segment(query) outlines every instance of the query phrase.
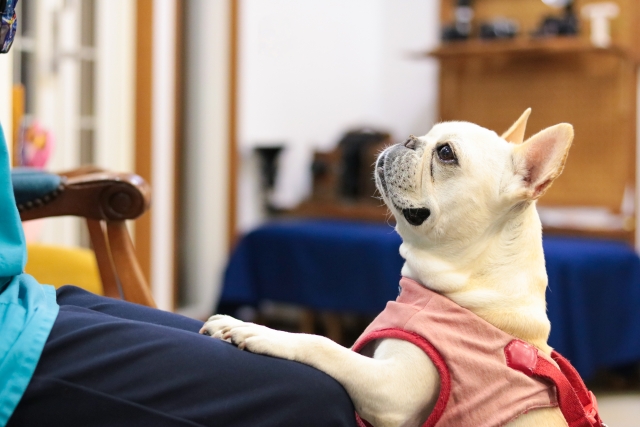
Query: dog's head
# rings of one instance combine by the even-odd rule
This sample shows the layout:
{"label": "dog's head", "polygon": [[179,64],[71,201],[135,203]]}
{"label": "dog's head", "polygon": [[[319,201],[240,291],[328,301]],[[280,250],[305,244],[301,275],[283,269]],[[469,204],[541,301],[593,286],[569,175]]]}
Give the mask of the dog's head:
{"label": "dog's head", "polygon": [[568,124],[560,124],[546,129],[523,142],[526,123],[531,110],[527,110],[506,133],[500,136],[494,132],[468,122],[446,122],[435,125],[428,134],[421,137],[410,136],[405,142],[388,147],[377,159],[375,176],[377,187],[397,221],[397,229],[405,242],[419,248],[429,249],[450,245],[468,245],[494,231],[498,232],[505,222],[541,196],[562,170],[573,138],[573,127]]}

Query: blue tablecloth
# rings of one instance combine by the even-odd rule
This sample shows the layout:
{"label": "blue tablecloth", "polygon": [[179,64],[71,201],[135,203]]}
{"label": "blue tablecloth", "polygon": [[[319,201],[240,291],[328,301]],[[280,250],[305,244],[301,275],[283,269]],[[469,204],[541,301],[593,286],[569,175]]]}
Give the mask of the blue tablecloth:
{"label": "blue tablecloth", "polygon": [[[297,220],[270,223],[251,232],[241,239],[229,262],[225,275],[221,303],[258,304],[262,299],[296,304],[320,310],[357,312],[372,315],[382,310],[387,302],[396,298],[403,261],[398,252],[400,238],[390,226],[342,221]],[[590,239],[546,236],[543,243],[549,278],[547,297],[548,311],[552,326],[550,344],[569,359],[586,379],[599,367],[613,366],[640,360],[640,259],[630,246],[619,242]]]}

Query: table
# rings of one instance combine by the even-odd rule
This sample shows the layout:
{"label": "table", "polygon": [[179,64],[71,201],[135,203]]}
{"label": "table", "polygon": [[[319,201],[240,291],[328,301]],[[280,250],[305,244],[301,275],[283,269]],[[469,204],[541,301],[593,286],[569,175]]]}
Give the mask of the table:
{"label": "table", "polygon": [[[232,254],[225,272],[221,303],[257,305],[260,301],[267,300],[289,303],[323,311],[350,312],[374,315],[382,310],[387,302],[396,298],[403,261],[398,252],[401,239],[390,225],[326,220],[289,220],[269,223],[245,235]],[[549,278],[547,297],[548,312],[552,327],[549,343],[572,362],[585,379],[591,377],[599,367],[608,367],[640,360],[640,259],[631,246],[613,241],[553,236],[545,236],[543,244]]]}

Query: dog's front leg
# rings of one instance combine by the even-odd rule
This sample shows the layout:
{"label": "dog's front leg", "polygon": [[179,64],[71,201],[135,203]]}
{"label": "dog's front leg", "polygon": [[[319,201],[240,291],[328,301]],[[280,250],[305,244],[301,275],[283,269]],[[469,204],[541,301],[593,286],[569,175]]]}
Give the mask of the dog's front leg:
{"label": "dog's front leg", "polygon": [[296,360],[296,350],[300,345],[299,340],[296,335],[248,322],[244,322],[227,315],[215,315],[210,317],[200,330],[200,333],[230,342],[242,350],[247,350],[252,352],[290,360]]}
{"label": "dog's front leg", "polygon": [[223,339],[251,352],[297,361],[314,367],[328,374],[342,384],[351,398],[358,413],[376,427],[418,426],[422,424],[434,406],[439,392],[439,379],[437,371],[428,357],[414,345],[403,341],[390,339],[381,341],[372,358],[353,352],[324,337],[314,335],[290,333],[270,329],[264,326],[243,322],[228,316],[216,315],[207,321],[200,332],[216,338]]}

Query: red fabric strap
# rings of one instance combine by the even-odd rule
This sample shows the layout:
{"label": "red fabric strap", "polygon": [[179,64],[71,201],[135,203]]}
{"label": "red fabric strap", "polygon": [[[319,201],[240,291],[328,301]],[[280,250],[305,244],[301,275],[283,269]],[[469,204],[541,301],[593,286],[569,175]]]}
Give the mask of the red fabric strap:
{"label": "red fabric strap", "polygon": [[[443,357],[433,345],[423,337],[413,332],[397,328],[387,328],[374,331],[359,339],[354,345],[352,350],[356,352],[360,352],[368,342],[379,339],[392,338],[404,340],[412,343],[424,351],[434,364],[440,376],[440,392],[435,406],[431,414],[426,421],[421,427],[434,427],[444,412],[451,392],[451,379],[449,371]],[[359,427],[372,427],[371,424],[364,420],[356,413],[357,422]]]}
{"label": "red fabric strap", "polygon": [[584,410],[586,416],[593,426],[602,426],[603,423],[599,416],[596,397],[587,388],[579,374],[569,361],[558,353],[554,351],[551,356],[553,360],[557,363],[560,368],[560,370],[568,380],[571,386],[575,392]]}
{"label": "red fabric strap", "polygon": [[587,388],[582,379],[578,373],[568,360],[555,351],[553,351],[551,355],[552,359],[557,363],[561,371],[568,379],[575,391],[583,406],[586,406],[591,403],[591,399],[590,392]]}
{"label": "red fabric strap", "polygon": [[556,386],[558,403],[560,409],[569,427],[602,427],[603,425],[598,413],[596,398],[586,387],[578,373],[569,361],[556,352],[552,352],[552,359],[558,364],[558,368],[551,362],[538,354],[538,349],[520,340],[514,340],[504,348],[508,366],[520,371],[527,375],[542,378],[551,382]]}
{"label": "red fabric strap", "polygon": [[533,376],[540,377],[551,381],[556,385],[558,402],[561,411],[567,422],[570,427],[595,427],[586,417],[585,410],[576,393],[573,389],[567,377],[550,362],[540,357],[533,371]]}

